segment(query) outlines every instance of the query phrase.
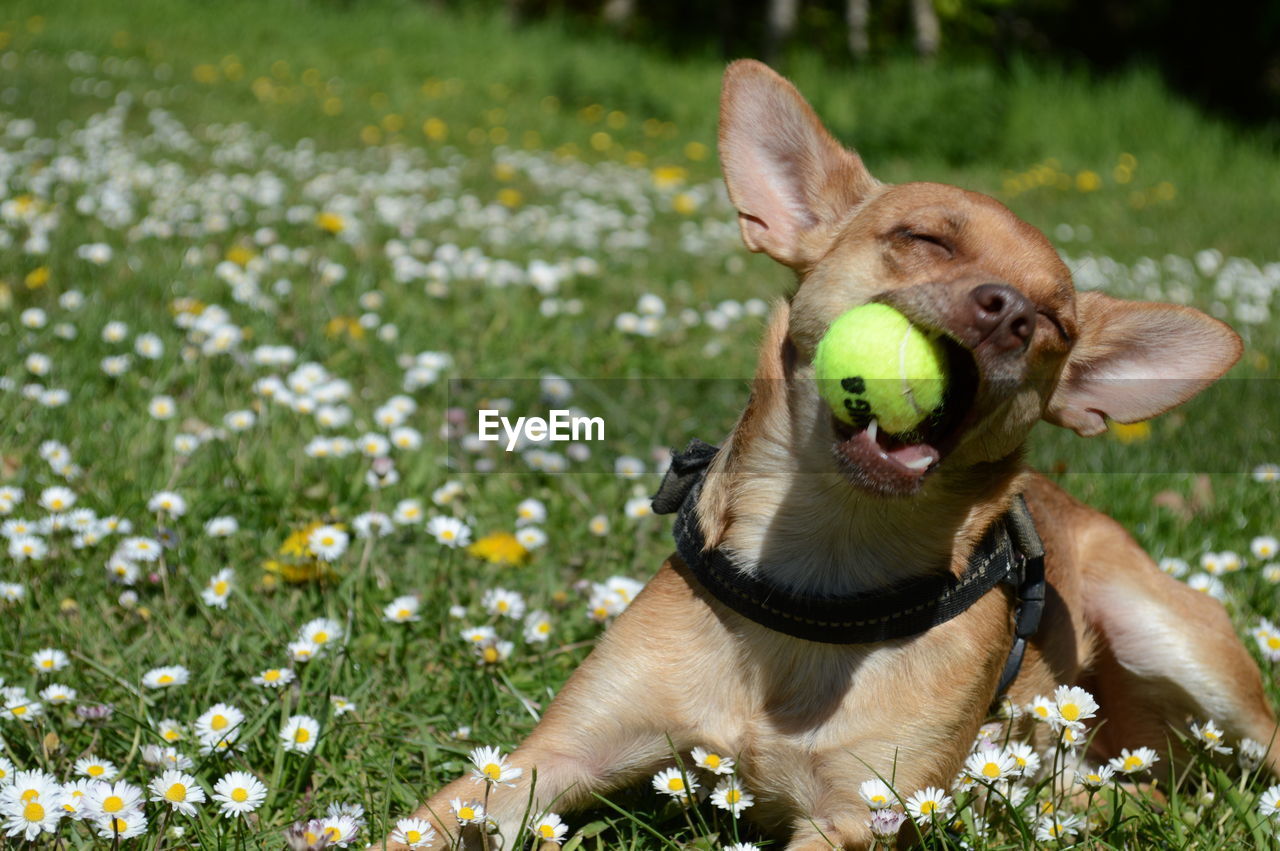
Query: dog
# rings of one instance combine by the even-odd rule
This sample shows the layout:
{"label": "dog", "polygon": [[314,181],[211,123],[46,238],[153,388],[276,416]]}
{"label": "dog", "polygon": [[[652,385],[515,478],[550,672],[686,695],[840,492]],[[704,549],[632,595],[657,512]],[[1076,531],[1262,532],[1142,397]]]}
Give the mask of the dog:
{"label": "dog", "polygon": [[[1019,707],[1065,683],[1085,687],[1101,704],[1090,751],[1098,759],[1144,745],[1166,754],[1188,718],[1213,719],[1232,737],[1272,743],[1277,730],[1260,675],[1220,603],[1161,572],[1122,527],[1024,466],[1021,448],[1041,419],[1091,437],[1108,423],[1146,420],[1186,401],[1225,373],[1241,357],[1242,343],[1230,327],[1189,307],[1122,301],[1098,292],[1075,292],[1069,270],[1044,235],[990,197],[937,183],[883,184],[829,134],[794,86],[760,62],[741,60],[727,67],[720,106],[720,156],[745,245],[796,271],[797,287],[768,320],[748,404],[720,450],[710,454],[683,518],[687,546],[670,558],[600,640],[510,759],[521,777],[488,793],[487,811],[509,844],[526,812],[581,809],[612,789],[643,781],[696,745],[736,757],[743,783],[756,797],[749,815],[793,849],[868,848],[874,841],[858,784],[880,776],[905,795],[928,786],[949,787],[988,713],[1005,669],[1017,668],[1006,697]],[[691,569],[707,553],[720,553],[735,582],[768,589],[780,600],[864,599],[906,583],[958,579],[1010,511],[1024,502],[1038,533],[1046,584],[1038,630],[1016,636],[1026,600],[1002,582],[950,618],[911,636],[851,644],[799,637],[745,615]],[[946,415],[913,443],[838,421],[814,388],[814,349],[835,318],[871,300],[886,303],[945,340],[955,372]],[[445,842],[481,847],[478,827],[458,828],[449,801],[484,798],[482,787],[468,775],[446,786],[419,809]],[[1280,744],[1264,757],[1272,773],[1280,771]],[[1019,665],[1009,655],[1025,637]]]}

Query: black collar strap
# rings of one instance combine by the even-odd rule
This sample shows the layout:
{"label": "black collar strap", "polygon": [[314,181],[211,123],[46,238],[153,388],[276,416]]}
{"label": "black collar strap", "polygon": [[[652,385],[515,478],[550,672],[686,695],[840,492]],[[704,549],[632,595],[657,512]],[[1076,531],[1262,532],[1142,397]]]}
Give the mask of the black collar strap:
{"label": "black collar strap", "polygon": [[1020,494],[1009,511],[986,532],[962,576],[939,575],[910,580],[880,591],[839,596],[814,596],[795,593],[741,572],[721,550],[707,550],[695,513],[704,475],[719,448],[694,439],[682,453],[676,453],[652,504],[655,514],[677,513],[673,529],[678,553],[700,584],[720,602],[747,618],[773,630],[801,639],[832,644],[863,644],[915,636],[958,615],[1002,581],[1014,586],[1016,599],[1014,642],[996,694],[1003,694],[1018,672],[1028,639],[1037,631],[1044,602],[1043,547]]}

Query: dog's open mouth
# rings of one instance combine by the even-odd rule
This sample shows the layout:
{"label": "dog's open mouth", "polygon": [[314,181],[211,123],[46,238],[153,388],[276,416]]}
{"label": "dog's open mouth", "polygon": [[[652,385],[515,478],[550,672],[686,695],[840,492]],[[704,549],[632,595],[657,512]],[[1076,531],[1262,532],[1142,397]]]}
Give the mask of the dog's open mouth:
{"label": "dog's open mouth", "polygon": [[935,413],[910,432],[902,434],[890,434],[873,419],[866,427],[860,428],[847,424],[832,416],[832,421],[837,438],[833,450],[839,464],[854,483],[878,494],[904,496],[918,491],[927,475],[936,468],[958,443],[969,423],[972,404],[978,385],[979,377],[975,360],[968,350],[948,338],[942,338],[948,359],[949,381],[942,405]]}

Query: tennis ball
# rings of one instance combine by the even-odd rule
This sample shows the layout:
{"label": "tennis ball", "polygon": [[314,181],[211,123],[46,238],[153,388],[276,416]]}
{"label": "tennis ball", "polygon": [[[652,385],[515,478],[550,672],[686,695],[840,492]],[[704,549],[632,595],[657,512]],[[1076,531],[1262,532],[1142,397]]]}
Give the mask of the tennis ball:
{"label": "tennis ball", "polygon": [[866,427],[873,417],[888,433],[897,434],[911,431],[941,405],[946,383],[946,357],[940,340],[925,334],[895,309],[884,304],[870,303],[849,310],[834,321],[818,344],[814,360],[815,374],[820,394],[840,420],[859,428]]}

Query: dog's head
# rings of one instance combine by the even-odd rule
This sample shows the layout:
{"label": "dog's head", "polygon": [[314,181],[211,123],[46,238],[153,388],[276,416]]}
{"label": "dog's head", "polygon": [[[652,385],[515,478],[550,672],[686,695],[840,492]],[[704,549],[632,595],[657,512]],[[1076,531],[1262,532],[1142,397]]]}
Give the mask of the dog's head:
{"label": "dog's head", "polygon": [[1107,418],[1126,423],[1147,419],[1180,404],[1221,376],[1239,357],[1242,343],[1229,327],[1197,311],[1172,305],[1121,301],[1096,292],[1076,293],[1069,271],[1045,236],[991,197],[935,183],[882,184],[870,175],[858,155],[833,139],[794,86],[765,66],[750,60],[733,63],[726,72],[721,104],[720,151],[725,178],[747,248],[765,253],[797,272],[798,287],[790,301],[785,340],[788,377],[811,377],[814,350],[831,323],[848,309],[874,300],[892,305],[920,327],[940,334],[948,353],[950,382],[941,414],[908,439],[848,426],[831,415],[812,381],[796,381],[789,395],[790,414],[833,448],[834,464],[857,486],[880,496],[909,496],[952,474],[1014,458],[1034,423],[1042,418],[1089,436],[1105,431]]}

